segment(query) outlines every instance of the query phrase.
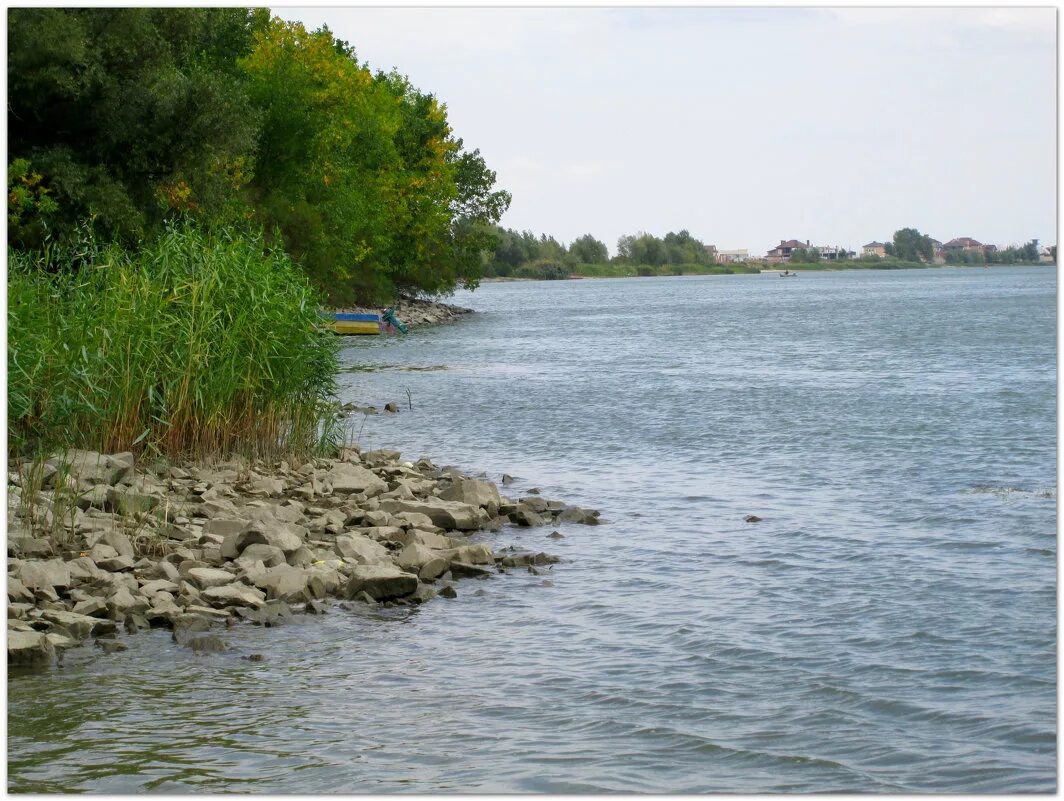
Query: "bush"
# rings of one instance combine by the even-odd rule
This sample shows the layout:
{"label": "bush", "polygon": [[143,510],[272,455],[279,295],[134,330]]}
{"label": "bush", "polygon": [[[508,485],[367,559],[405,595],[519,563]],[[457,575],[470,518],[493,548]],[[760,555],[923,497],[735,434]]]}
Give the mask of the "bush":
{"label": "bush", "polygon": [[114,246],[100,248],[87,236],[66,251],[9,252],[8,365],[9,453],[77,446],[109,452],[146,449],[170,456],[199,456],[237,452],[257,455],[310,451],[333,434],[331,400],[337,363],[335,338],[321,324],[319,296],[283,252],[266,250],[261,237],[243,237],[226,230],[211,234],[187,226],[169,228],[158,242],[131,253]]}

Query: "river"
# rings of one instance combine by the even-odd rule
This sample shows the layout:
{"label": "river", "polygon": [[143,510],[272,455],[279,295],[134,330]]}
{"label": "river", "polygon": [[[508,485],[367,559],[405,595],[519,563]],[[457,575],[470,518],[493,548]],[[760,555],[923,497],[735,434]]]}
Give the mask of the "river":
{"label": "river", "polygon": [[[1052,267],[806,273],[792,279],[761,275],[495,283],[455,298],[480,312],[450,326],[393,337],[349,339],[343,353],[342,396],[359,404],[399,403],[400,414],[355,417],[350,434],[364,447],[391,447],[498,479],[512,473],[511,497],[528,490],[601,510],[605,525],[530,529],[478,535],[498,547],[513,543],[563,557],[541,577],[522,572],[457,583],[458,597],[414,609],[340,610],[270,630],[243,625],[225,633],[233,652],[197,657],[158,631],[124,639],[130,650],[112,656],[75,658],[51,673],[11,676],[8,685],[8,789],[26,792],[827,792],[1053,792],[1056,786],[1056,275]],[[259,664],[238,658],[253,651],[267,657]]]}

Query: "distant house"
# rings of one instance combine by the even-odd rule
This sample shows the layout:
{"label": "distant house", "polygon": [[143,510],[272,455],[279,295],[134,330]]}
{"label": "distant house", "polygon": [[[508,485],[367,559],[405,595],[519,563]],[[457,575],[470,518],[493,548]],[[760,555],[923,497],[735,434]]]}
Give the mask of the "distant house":
{"label": "distant house", "polygon": [[704,245],[704,248],[707,255],[713,259],[716,259],[717,255],[717,247],[714,245]]}
{"label": "distant house", "polygon": [[958,237],[944,244],[941,249],[946,253],[961,251],[968,252],[985,252],[985,246],[981,243],[969,237]]}
{"label": "distant house", "polygon": [[719,250],[716,255],[716,260],[719,264],[742,263],[750,259],[748,249],[735,249],[731,250]]}
{"label": "distant house", "polygon": [[937,264],[942,264],[945,260],[945,253],[943,243],[933,238],[930,238],[933,252],[932,255],[932,263]]}
{"label": "distant house", "polygon": [[862,246],[862,257],[877,257],[882,258],[886,256],[886,244],[878,241],[874,241]]}
{"label": "distant house", "polygon": [[768,252],[766,257],[767,261],[775,263],[786,262],[790,260],[793,251],[799,249],[812,249],[808,240],[804,242],[792,239],[793,240],[781,240],[779,245]]}
{"label": "distant house", "polygon": [[1040,251],[1039,258],[1040,262],[1045,263],[1055,263],[1056,261],[1054,250],[1047,246],[1042,248]]}
{"label": "distant house", "polygon": [[822,260],[834,261],[845,257],[850,254],[844,248],[840,248],[836,246],[816,246],[811,249],[815,250]]}

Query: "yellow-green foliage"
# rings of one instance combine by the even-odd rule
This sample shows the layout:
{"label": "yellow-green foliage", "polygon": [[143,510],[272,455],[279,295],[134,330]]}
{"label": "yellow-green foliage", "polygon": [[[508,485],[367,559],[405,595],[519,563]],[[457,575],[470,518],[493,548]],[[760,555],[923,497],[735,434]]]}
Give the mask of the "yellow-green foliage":
{"label": "yellow-green foliage", "polygon": [[64,252],[10,253],[8,324],[9,452],[27,452],[61,446],[87,447],[111,452],[146,448],[172,456],[198,456],[236,451],[261,454],[308,451],[330,434],[329,398],[334,386],[336,344],[320,323],[320,297],[282,251],[266,251],[260,239],[241,237],[225,230],[209,235],[188,227],[171,227],[157,242],[131,254],[114,247],[99,249],[89,240]]}

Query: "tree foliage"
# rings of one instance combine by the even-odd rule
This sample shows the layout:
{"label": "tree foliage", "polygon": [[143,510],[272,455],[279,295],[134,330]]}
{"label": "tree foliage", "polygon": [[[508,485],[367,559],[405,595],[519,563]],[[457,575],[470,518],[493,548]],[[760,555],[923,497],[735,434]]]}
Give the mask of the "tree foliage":
{"label": "tree foliage", "polygon": [[9,13],[9,152],[16,184],[8,183],[12,246],[29,249],[70,234],[81,220],[89,218],[99,234],[127,245],[160,235],[168,217],[191,216],[208,226],[231,222],[270,231],[334,302],[386,301],[399,292],[445,293],[459,284],[474,285],[480,273],[481,252],[494,246],[493,227],[509,204],[509,194],[495,188],[496,177],[479,154],[453,135],[444,105],[397,73],[373,73],[356,59],[355,49],[326,30],[312,32],[258,10],[212,8],[18,9]]}
{"label": "tree foliage", "polygon": [[921,262],[930,263],[934,255],[934,246],[929,236],[922,234],[915,228],[904,228],[895,231],[892,242],[887,244],[885,249],[887,254],[904,261]]}

